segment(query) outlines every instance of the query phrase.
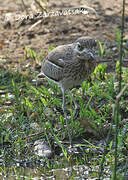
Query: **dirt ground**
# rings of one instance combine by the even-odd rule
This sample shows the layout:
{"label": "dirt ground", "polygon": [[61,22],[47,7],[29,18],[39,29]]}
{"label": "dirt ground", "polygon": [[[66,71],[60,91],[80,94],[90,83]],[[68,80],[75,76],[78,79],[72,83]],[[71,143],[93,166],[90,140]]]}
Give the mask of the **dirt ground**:
{"label": "dirt ground", "polygon": [[[56,46],[73,42],[75,40],[79,37],[84,36],[90,36],[100,40],[102,42],[109,41],[114,43],[113,38],[114,40],[115,30],[116,29],[121,27],[121,18],[122,0],[104,0],[106,1],[98,0],[75,0],[71,1],[65,0],[49,0],[47,7],[47,13],[47,17],[41,18],[36,18],[40,15],[36,13],[39,9],[34,10],[35,6],[32,4],[33,0],[24,1],[26,8],[23,6],[22,1],[12,0],[0,0],[0,48],[0,61],[6,60],[7,64],[14,62],[23,65],[19,60],[24,58],[24,47],[26,46],[32,48],[38,54],[41,50],[47,51],[50,46]],[[53,12],[55,14],[59,10],[63,12],[63,14],[68,9],[73,10],[78,9],[77,14],[69,14],[69,10],[66,15],[57,16],[53,16],[48,14],[49,12]],[[125,34],[125,39],[128,40],[128,2],[126,2]],[[31,14],[30,18],[26,20],[25,17],[30,15]],[[36,14],[33,18],[32,16]],[[44,15],[44,11],[42,14]]]}

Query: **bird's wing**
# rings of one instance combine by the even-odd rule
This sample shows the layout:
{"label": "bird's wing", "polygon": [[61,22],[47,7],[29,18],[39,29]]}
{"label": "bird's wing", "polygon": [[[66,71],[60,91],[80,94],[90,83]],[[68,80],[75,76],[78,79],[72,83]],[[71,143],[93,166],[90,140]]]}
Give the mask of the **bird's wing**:
{"label": "bird's wing", "polygon": [[63,71],[65,64],[65,62],[71,60],[73,51],[71,45],[62,45],[64,46],[60,46],[56,48],[53,51],[52,50],[44,61],[42,65],[42,69],[41,69],[44,75],[50,79],[56,82],[58,82],[62,80],[63,78]]}
{"label": "bird's wing", "polygon": [[52,62],[57,65],[63,67],[64,67],[66,61],[67,61],[71,60],[73,53],[72,44],[67,44],[69,45],[65,45],[59,46],[49,53],[48,57],[46,58],[51,62]]}
{"label": "bird's wing", "polygon": [[54,82],[58,82],[62,80],[63,76],[63,68],[55,64],[47,59],[47,61],[46,59],[42,65],[42,66],[41,70],[44,75],[51,80],[56,81]]}

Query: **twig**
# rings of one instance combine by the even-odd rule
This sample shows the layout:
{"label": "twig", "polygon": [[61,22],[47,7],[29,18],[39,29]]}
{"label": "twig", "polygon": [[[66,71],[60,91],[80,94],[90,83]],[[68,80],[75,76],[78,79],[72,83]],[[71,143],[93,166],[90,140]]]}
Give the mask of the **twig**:
{"label": "twig", "polygon": [[24,0],[21,0],[23,6],[26,12],[26,14],[30,14],[29,13],[26,6],[24,2]]}
{"label": "twig", "polygon": [[112,179],[115,180],[117,179],[117,171],[118,155],[118,136],[119,124],[120,108],[119,100],[124,91],[127,87],[127,85],[121,92],[122,80],[122,67],[123,51],[123,45],[124,29],[124,24],[125,8],[125,0],[123,0],[122,16],[121,32],[121,36],[120,49],[120,57],[119,72],[119,93],[117,97],[117,101],[118,100],[115,109],[116,107],[114,117],[116,127],[115,132],[115,146],[114,159],[115,157],[114,164],[113,175]]}
{"label": "twig", "polygon": [[23,137],[23,139],[28,139],[35,136],[42,135],[43,133],[44,132],[41,132],[33,134]]}
{"label": "twig", "polygon": [[128,84],[126,84],[116,97],[116,101],[119,102],[120,99],[123,93],[124,93],[128,86]]}
{"label": "twig", "polygon": [[42,22],[42,19],[40,19],[40,20],[33,24],[28,30],[29,31],[30,31],[35,27]]}
{"label": "twig", "polygon": [[43,13],[45,11],[46,13],[46,9],[36,0],[34,0],[42,11]]}

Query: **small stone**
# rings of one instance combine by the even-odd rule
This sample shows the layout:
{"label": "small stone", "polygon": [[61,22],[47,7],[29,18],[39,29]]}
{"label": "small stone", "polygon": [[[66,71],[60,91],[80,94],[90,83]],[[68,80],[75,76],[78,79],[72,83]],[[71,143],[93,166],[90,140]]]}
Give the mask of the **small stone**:
{"label": "small stone", "polygon": [[52,151],[50,147],[49,147],[47,142],[43,139],[41,139],[36,141],[35,140],[34,146],[34,150],[35,154],[41,157],[47,157],[47,158],[51,157],[52,153]]}

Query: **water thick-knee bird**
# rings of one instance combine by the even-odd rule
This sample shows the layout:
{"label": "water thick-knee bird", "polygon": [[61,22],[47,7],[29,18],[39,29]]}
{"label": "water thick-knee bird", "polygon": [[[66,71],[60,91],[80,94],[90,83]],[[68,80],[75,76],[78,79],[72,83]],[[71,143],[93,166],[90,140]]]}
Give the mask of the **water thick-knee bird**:
{"label": "water thick-knee bird", "polygon": [[[67,89],[69,93],[71,89],[76,87],[77,86],[81,85],[82,82],[87,79],[92,72],[93,72],[96,65],[96,59],[94,54],[94,50],[97,45],[97,43],[95,39],[88,37],[80,37],[82,38],[78,38],[75,42],[71,44],[63,45],[57,47],[51,51],[43,62],[42,64],[41,73],[50,80],[57,84],[61,89],[62,90],[63,98],[63,102],[62,107],[64,114],[67,120],[66,114],[65,99],[65,93]],[[77,105],[72,96],[72,98],[74,102],[76,108],[78,106]]]}

